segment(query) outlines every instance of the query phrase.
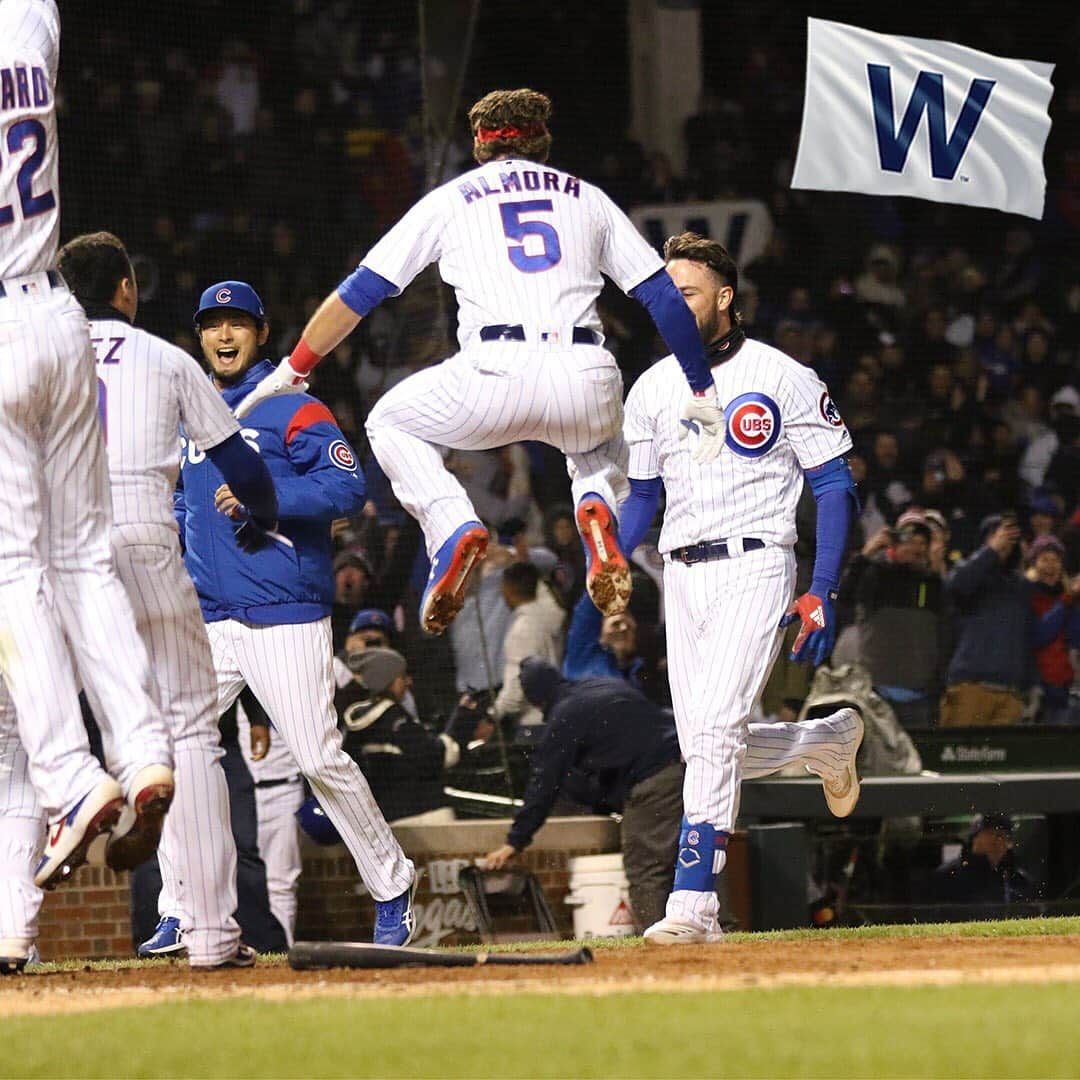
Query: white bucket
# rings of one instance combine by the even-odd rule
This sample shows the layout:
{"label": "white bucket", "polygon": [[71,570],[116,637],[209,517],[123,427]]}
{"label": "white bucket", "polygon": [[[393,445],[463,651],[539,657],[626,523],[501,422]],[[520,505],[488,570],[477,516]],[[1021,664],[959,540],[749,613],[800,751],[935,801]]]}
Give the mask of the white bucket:
{"label": "white bucket", "polygon": [[628,883],[621,853],[575,857],[569,860],[569,892],[564,902],[573,908],[574,937],[578,939],[629,936],[634,934],[633,917],[628,898]]}

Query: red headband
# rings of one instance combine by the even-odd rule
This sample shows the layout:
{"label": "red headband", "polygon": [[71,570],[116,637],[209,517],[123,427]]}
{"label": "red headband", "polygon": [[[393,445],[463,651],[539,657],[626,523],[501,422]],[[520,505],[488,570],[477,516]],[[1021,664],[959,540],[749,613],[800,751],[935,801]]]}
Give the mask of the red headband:
{"label": "red headband", "polygon": [[476,139],[480,142],[488,142],[498,140],[508,140],[518,138],[539,136],[546,133],[546,128],[541,124],[522,127],[511,125],[498,128],[478,128],[476,132]]}

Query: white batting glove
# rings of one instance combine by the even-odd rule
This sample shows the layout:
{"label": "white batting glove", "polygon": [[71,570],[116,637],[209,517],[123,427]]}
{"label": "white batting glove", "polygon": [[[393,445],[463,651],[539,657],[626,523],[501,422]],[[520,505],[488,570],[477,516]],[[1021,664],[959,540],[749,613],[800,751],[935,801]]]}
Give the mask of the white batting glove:
{"label": "white batting glove", "polygon": [[721,453],[725,437],[725,416],[723,410],[718,403],[715,384],[702,393],[692,393],[681,413],[678,434],[680,441],[685,439],[692,429],[698,434],[698,444],[692,455],[694,461],[700,464],[709,464]]}
{"label": "white batting glove", "polygon": [[306,392],[309,387],[303,376],[296,373],[289,364],[289,358],[284,358],[273,372],[260,381],[256,386],[234,409],[234,415],[239,419],[244,417],[261,402],[273,397],[290,395]]}

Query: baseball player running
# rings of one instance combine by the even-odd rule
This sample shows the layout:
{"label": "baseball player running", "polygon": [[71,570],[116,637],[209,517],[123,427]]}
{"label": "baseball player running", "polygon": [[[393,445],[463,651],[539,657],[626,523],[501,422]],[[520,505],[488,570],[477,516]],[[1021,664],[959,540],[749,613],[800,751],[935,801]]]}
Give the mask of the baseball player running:
{"label": "baseball player running", "polygon": [[[108,474],[97,407],[94,361],[86,318],[55,267],[59,219],[58,156],[55,93],[60,37],[59,15],[54,0],[4,0],[0,5],[0,256],[0,447],[6,479],[0,487],[0,666],[16,712],[6,711],[0,723],[15,724],[28,760],[28,775],[50,822],[48,841],[34,876],[39,887],[54,888],[82,863],[92,839],[118,823],[126,797],[135,814],[129,841],[114,850],[113,865],[154,841],[173,792],[169,733],[150,695],[150,670],[129,604],[111,563]],[[101,724],[111,776],[91,757],[78,703],[74,659]]]}
{"label": "baseball player running", "polygon": [[[415,923],[412,906],[416,874],[379,810],[358,766],[343,750],[332,699],[335,691],[330,615],[333,598],[330,522],[360,512],[365,498],[364,481],[353,452],[328,409],[316,399],[304,394],[263,401],[248,416],[241,434],[259,452],[274,478],[278,499],[279,532],[258,527],[191,431],[186,433],[176,508],[186,546],[186,561],[198,593],[211,644],[222,712],[248,684],[350,851],[377,907],[375,942],[402,946],[411,938]],[[270,333],[261,301],[249,284],[227,280],[205,290],[195,317],[203,353],[227,405],[236,406],[274,369],[258,356]]]}
{"label": "baseball player running", "polygon": [[[844,456],[853,444],[837,410],[816,374],[776,349],[745,337],[735,308],[738,269],[721,244],[687,233],[669,239],[664,250],[668,270],[696,317],[726,418],[725,452],[703,469],[690,464],[697,425],[680,413],[679,368],[672,356],[655,363],[634,385],[625,406],[631,495],[623,510],[623,549],[632,552],[654,519],[662,487],[668,499],[658,548],[663,554],[669,673],[679,742],[685,762],[684,810],[674,882],[664,918],[647,929],[644,937],[655,945],[710,941],[719,937],[715,880],[725,863],[727,841],[738,815],[740,782],[798,760],[823,780],[826,802],[837,817],[851,813],[860,792],[854,764],[864,725],[855,710],[844,709],[806,729],[802,724],[776,724],[757,732],[748,750],[748,719],[781,645],[780,625],[802,620],[792,656],[821,663],[831,650],[836,631],[833,605],[846,536],[855,503],[854,484]],[[789,607],[795,583],[795,512],[805,476],[818,502],[817,552],[811,589]]]}
{"label": "baseball player running", "polygon": [[578,523],[588,554],[587,589],[605,615],[624,610],[630,594],[630,574],[617,537],[616,506],[626,495],[621,378],[614,359],[606,349],[595,302],[605,274],[646,306],[675,356],[692,391],[682,385],[682,414],[698,425],[695,454],[704,462],[720,451],[723,418],[693,319],[656,253],[603,191],[548,165],[550,99],[533,89],[490,92],[469,110],[477,168],[427,194],[367,254],[358,269],[327,298],[309,322],[296,349],[238,410],[239,416],[265,396],[302,390],[304,377],[381,301],[402,291],[428,265],[438,260],[441,276],[455,288],[459,305],[458,354],[405,380],[380,399],[365,425],[373,451],[400,501],[422,524],[432,571],[420,607],[420,625],[430,633],[442,633],[460,610],[468,577],[486,551],[489,537],[462,487],[444,466],[440,448],[488,449],[523,440],[547,441],[567,454]]}

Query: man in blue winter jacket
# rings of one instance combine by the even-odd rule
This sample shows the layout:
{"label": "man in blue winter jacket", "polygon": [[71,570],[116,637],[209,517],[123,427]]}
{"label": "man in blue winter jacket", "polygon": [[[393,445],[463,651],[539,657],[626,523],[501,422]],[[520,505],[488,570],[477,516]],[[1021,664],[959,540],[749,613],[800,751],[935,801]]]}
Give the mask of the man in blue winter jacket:
{"label": "man in blue winter jacket", "polygon": [[[376,905],[375,943],[404,946],[415,932],[412,902],[417,876],[382,815],[358,766],[343,750],[335,712],[330,613],[334,595],[330,522],[359,512],[366,498],[363,477],[354,453],[325,404],[303,393],[263,401],[245,417],[241,435],[262,457],[273,478],[278,498],[278,523],[271,530],[256,522],[200,447],[183,438],[181,476],[175,502],[188,568],[196,587],[210,639],[219,686],[219,708],[224,712],[247,684],[265,708],[278,736],[286,743],[317,798],[345,842]],[[261,301],[251,285],[227,280],[204,290],[194,319],[201,346],[214,382],[231,408],[236,406],[274,367],[260,356],[270,333]]]}

